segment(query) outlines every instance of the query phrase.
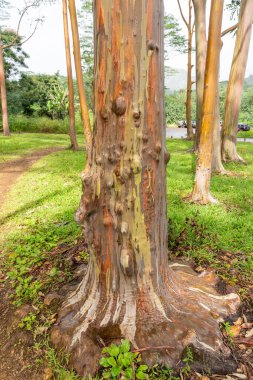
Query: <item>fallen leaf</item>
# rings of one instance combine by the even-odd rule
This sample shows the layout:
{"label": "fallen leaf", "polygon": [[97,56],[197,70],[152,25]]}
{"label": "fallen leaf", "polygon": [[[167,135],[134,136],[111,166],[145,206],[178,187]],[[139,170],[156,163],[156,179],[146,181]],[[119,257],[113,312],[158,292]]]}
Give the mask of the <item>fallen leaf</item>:
{"label": "fallen leaf", "polygon": [[241,330],[241,326],[234,326],[236,325],[230,327],[229,332],[230,333],[232,337],[238,337],[240,334]]}
{"label": "fallen leaf", "polygon": [[234,322],[234,325],[238,326],[242,325],[243,321],[242,317],[240,317],[237,319],[238,320]]}
{"label": "fallen leaf", "polygon": [[47,368],[44,370],[43,379],[44,380],[49,380],[53,379],[53,372],[51,368]]}
{"label": "fallen leaf", "polygon": [[250,338],[253,337],[253,327],[251,330],[247,331],[245,336],[246,338]]}
{"label": "fallen leaf", "polygon": [[253,323],[244,323],[240,326],[244,329],[251,329],[253,327]]}

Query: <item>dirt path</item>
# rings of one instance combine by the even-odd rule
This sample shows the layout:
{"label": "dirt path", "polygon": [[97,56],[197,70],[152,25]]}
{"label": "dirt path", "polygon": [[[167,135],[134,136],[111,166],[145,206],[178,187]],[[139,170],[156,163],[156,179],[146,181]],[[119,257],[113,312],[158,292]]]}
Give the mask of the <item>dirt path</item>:
{"label": "dirt path", "polygon": [[[22,316],[22,307],[19,315],[15,307],[11,305],[9,297],[11,292],[7,283],[6,285],[6,278],[0,267],[0,354],[0,380],[9,380],[20,379],[38,380],[43,378],[43,374],[34,373],[28,366],[32,363],[30,348],[33,343],[32,335],[20,329],[17,329],[18,321]],[[47,148],[36,151],[21,158],[0,164],[0,211],[4,203],[5,198],[11,188],[20,176],[30,168],[36,161],[45,156],[63,149],[59,147]]]}
{"label": "dirt path", "polygon": [[53,148],[47,148],[36,151],[21,158],[4,163],[0,165],[0,209],[1,209],[6,196],[7,195],[11,187],[23,173],[29,169],[34,163],[42,157],[58,151],[64,148],[55,147]]}

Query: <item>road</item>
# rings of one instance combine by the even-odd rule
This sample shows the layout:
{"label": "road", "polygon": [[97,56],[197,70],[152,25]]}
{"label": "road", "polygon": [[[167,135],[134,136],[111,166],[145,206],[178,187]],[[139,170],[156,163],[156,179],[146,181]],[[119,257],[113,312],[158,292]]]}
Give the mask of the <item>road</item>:
{"label": "road", "polygon": [[[187,132],[186,128],[175,128],[169,127],[171,128],[166,128],[166,138],[168,139],[173,138],[177,139],[186,138],[187,136]],[[238,138],[237,141],[242,142],[248,142],[253,143],[253,138],[245,138],[247,139],[242,138]]]}

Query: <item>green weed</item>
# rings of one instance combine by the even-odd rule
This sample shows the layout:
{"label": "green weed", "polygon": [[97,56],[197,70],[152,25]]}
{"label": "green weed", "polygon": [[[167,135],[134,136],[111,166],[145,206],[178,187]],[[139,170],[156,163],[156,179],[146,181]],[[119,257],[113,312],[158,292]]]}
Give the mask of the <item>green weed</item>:
{"label": "green weed", "polygon": [[113,344],[103,349],[102,352],[104,355],[100,360],[100,366],[104,369],[102,373],[102,379],[119,379],[123,377],[125,380],[129,379],[130,380],[134,378],[139,379],[148,379],[147,374],[148,366],[140,364],[141,358],[138,353],[132,353],[130,350],[130,342],[127,340],[123,340],[120,346]]}

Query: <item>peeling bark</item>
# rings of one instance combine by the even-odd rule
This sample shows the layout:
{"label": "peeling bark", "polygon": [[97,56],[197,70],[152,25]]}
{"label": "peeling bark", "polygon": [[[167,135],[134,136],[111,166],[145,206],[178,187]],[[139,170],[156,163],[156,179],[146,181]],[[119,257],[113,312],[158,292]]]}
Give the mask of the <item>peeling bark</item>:
{"label": "peeling bark", "polygon": [[206,28],[206,0],[193,0],[194,9],[195,17],[195,28],[196,50],[196,119],[195,142],[195,150],[197,151],[199,146],[200,136],[201,123],[203,107],[204,83],[205,74],[206,58],[207,45]]}
{"label": "peeling bark", "polygon": [[209,273],[199,276],[186,266],[177,264],[169,265],[167,257],[166,184],[166,168],[169,158],[166,145],[164,110],[163,27],[163,2],[159,0],[132,1],[120,0],[96,0],[94,4],[95,30],[95,121],[91,171],[83,175],[83,195],[76,217],[83,227],[90,253],[90,261],[85,277],[77,289],[65,302],[52,333],[52,341],[58,347],[67,349],[71,354],[71,363],[80,375],[94,374],[101,352],[101,341],[107,345],[113,342],[119,343],[121,338],[128,338],[135,349],[166,346],[171,348],[146,351],[142,353],[143,360],[151,365],[158,362],[173,366],[177,363],[185,347],[191,343],[200,352],[204,352],[211,357],[229,357],[230,351],[223,345],[219,325],[223,317],[236,311],[239,301],[238,295],[219,296],[215,290],[215,277]]}
{"label": "peeling bark", "polygon": [[68,87],[69,109],[69,133],[71,144],[71,146],[73,150],[77,150],[78,149],[78,145],[76,137],[75,124],[75,118],[74,95],[73,80],[72,73],[72,69],[70,49],[69,32],[68,24],[67,7],[67,0],[62,0],[63,13],[64,35],[65,45],[66,61],[67,69]]}
{"label": "peeling bark", "polygon": [[253,0],[242,0],[240,10],[239,21],[236,40],[232,65],[230,75],[226,96],[223,127],[222,140],[222,160],[227,161],[244,162],[244,160],[238,155],[236,147],[237,139],[237,133],[239,114],[240,110],[244,79],[248,56],[249,49],[252,30],[253,12]]}
{"label": "peeling bark", "polygon": [[216,105],[214,121],[213,142],[212,166],[212,173],[219,174],[224,174],[222,175],[228,174],[222,163],[221,154],[221,136],[220,115],[220,110],[219,89],[219,82],[218,80],[217,91],[217,101]]}
{"label": "peeling bark", "polygon": [[187,89],[186,110],[187,132],[187,139],[192,141],[194,136],[193,132],[191,114],[192,91],[192,37],[193,33],[192,28],[192,0],[189,0],[188,7],[189,15],[188,26],[188,53],[187,74]]}
{"label": "peeling bark", "polygon": [[9,136],[10,134],[9,126],[8,121],[8,114],[7,101],[6,90],[5,77],[4,68],[3,51],[3,47],[1,39],[1,34],[0,37],[0,86],[1,100],[2,112],[3,132],[4,136]]}
{"label": "peeling bark", "polygon": [[221,41],[221,30],[224,1],[212,0],[210,17],[209,32],[207,54],[205,80],[204,90],[203,111],[201,131],[199,148],[196,171],[194,186],[193,191],[190,198],[193,202],[202,204],[213,203],[218,203],[210,194],[211,171],[212,161],[215,114],[217,109],[218,84]]}

